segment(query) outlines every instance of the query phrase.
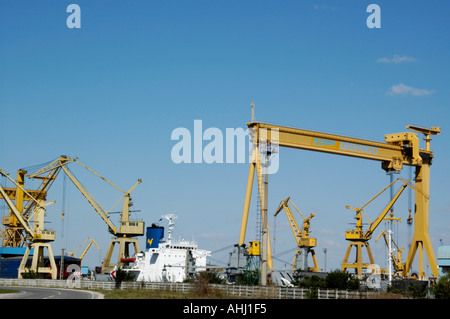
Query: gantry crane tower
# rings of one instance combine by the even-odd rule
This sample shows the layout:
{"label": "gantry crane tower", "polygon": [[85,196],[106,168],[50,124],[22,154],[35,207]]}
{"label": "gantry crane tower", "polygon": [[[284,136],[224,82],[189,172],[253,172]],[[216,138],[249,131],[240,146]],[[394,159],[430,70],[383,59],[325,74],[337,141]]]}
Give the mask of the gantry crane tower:
{"label": "gantry crane tower", "polygon": [[[306,219],[300,211],[290,199],[290,197],[281,201],[277,210],[273,216],[277,216],[280,211],[284,209],[295,238],[297,243],[298,248],[292,265],[292,269],[298,269],[307,270],[317,272],[319,272],[319,268],[316,257],[315,252],[313,248],[317,246],[317,239],[309,237],[310,221],[316,214],[312,213]],[[301,231],[294,217],[288,204],[290,202],[300,215],[303,219],[302,227]],[[307,258],[310,253],[314,262],[314,267],[307,267]],[[299,267],[297,261],[300,254],[303,261]]]}
{"label": "gantry crane tower", "polygon": [[[356,214],[356,230],[346,231],[344,238],[350,242],[342,264],[342,270],[344,271],[350,268],[356,269],[356,274],[361,275],[363,269],[367,269],[369,265],[368,263],[363,263],[362,252],[364,247],[366,250],[371,264],[375,264],[375,262],[369,246],[369,241],[372,237],[372,235],[375,230],[384,219],[393,206],[405,189],[406,187],[411,186],[407,181],[399,178],[394,181],[376,195],[360,208],[355,208],[348,206],[345,208],[355,210]],[[402,181],[403,184],[377,218],[373,222],[368,218],[363,209],[388,189],[394,185],[398,181]],[[348,258],[353,247],[356,247],[356,258],[354,263],[348,263]],[[364,233],[363,228],[363,219],[362,215],[363,213],[369,222],[367,229]]]}
{"label": "gantry crane tower", "polygon": [[[28,270],[32,270],[37,274],[50,274],[52,279],[56,279],[57,273],[56,265],[53,254],[50,242],[55,241],[55,231],[51,230],[46,230],[44,227],[45,207],[54,203],[54,201],[47,203],[42,199],[36,199],[18,183],[13,180],[7,173],[0,169],[0,174],[5,176],[11,180],[25,195],[36,203],[33,206],[33,211],[25,217],[20,210],[15,206],[7,192],[1,185],[0,188],[0,193],[6,202],[11,212],[15,219],[15,223],[26,233],[25,237],[21,236],[21,241],[26,243],[26,249],[19,267],[18,274],[18,278],[22,278],[23,274]],[[45,267],[44,252],[47,248],[50,267]],[[31,265],[28,269],[27,265],[28,259],[31,250],[34,250]],[[30,221],[34,214],[34,221]]]}
{"label": "gantry crane tower", "polygon": [[[416,132],[407,132],[385,135],[385,143],[325,133],[256,122],[252,116],[252,122],[247,123],[251,136],[253,147],[248,177],[238,246],[244,244],[254,176],[257,169],[258,186],[261,191],[262,177],[261,160],[259,154],[261,145],[269,142],[278,146],[340,155],[381,162],[381,167],[386,171],[399,171],[406,165],[415,167],[415,207],[414,234],[406,261],[405,272],[409,274],[417,249],[419,252],[419,276],[424,278],[425,274],[423,264],[423,249],[426,252],[433,276],[438,277],[438,268],[429,235],[429,206],[430,168],[434,156],[430,148],[431,135],[440,134],[440,127],[426,128],[410,125],[406,128]],[[425,149],[420,149],[419,144],[418,132],[425,135]],[[262,250],[266,249],[270,250],[270,242],[262,240],[261,244]],[[262,208],[267,209],[265,201],[261,200]]]}
{"label": "gantry crane tower", "polygon": [[[77,158],[73,159],[63,155],[46,167],[35,173],[32,177],[38,176],[45,173],[55,165],[62,168],[65,173],[91,205],[101,218],[107,225],[110,233],[115,236],[111,239],[110,244],[102,265],[102,270],[106,272],[110,271],[114,269],[114,265],[111,265],[111,260],[115,245],[119,243],[119,248],[117,265],[118,267],[123,265],[122,259],[130,257],[130,245],[134,246],[135,253],[140,252],[138,240],[135,237],[144,235],[144,222],[130,220],[130,212],[129,207],[132,205],[130,196],[135,187],[141,183],[141,179],[138,180],[136,184],[127,191],[122,189],[83,164],[79,162]],[[123,194],[113,207],[119,203],[123,196],[124,197],[121,214],[120,227],[118,228],[111,222],[109,214],[85,188],[71,172],[66,165],[73,162],[75,162],[106,182],[123,193]]]}

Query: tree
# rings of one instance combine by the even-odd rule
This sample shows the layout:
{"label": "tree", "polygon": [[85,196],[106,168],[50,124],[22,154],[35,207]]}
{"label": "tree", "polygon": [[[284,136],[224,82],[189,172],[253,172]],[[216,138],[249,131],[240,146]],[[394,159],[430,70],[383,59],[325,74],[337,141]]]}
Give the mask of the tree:
{"label": "tree", "polygon": [[337,269],[337,270],[334,271],[329,273],[326,277],[326,288],[345,289],[343,290],[350,289],[352,290],[359,289],[360,286],[359,281],[356,277],[355,279],[352,274]]}
{"label": "tree", "polygon": [[134,279],[134,275],[130,272],[124,270],[120,268],[118,268],[115,273],[116,288],[118,288],[120,287],[122,282],[125,281],[133,281]]}
{"label": "tree", "polygon": [[450,299],[450,273],[446,274],[446,275],[441,277],[438,282],[434,288],[434,294],[436,299]]}

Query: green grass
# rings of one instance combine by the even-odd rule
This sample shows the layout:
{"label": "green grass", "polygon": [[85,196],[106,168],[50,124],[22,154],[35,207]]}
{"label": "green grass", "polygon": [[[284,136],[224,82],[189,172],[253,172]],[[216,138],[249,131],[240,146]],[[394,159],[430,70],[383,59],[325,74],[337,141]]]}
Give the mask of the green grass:
{"label": "green grass", "polygon": [[0,289],[0,294],[16,293],[17,293],[21,292],[17,290],[4,289]]}

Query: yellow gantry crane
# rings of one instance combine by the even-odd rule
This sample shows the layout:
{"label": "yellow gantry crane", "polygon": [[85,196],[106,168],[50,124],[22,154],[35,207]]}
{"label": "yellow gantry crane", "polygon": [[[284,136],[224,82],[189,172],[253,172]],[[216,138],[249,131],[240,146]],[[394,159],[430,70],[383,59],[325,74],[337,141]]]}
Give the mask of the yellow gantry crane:
{"label": "yellow gantry crane", "polygon": [[[295,238],[297,243],[298,248],[292,265],[292,269],[298,269],[307,270],[317,272],[319,272],[319,268],[316,257],[315,252],[313,248],[317,246],[317,239],[309,237],[310,221],[315,215],[312,212],[309,217],[306,219],[300,211],[290,199],[289,197],[281,201],[278,208],[273,216],[277,216],[280,211],[284,209]],[[301,231],[294,217],[288,204],[290,202],[300,215],[303,218],[302,229]],[[311,254],[313,259],[314,267],[307,267],[307,260],[308,254]],[[298,257],[301,253],[303,260],[302,265],[298,266],[297,261]]]}
{"label": "yellow gantry crane", "polygon": [[[399,178],[394,181],[376,195],[360,208],[354,208],[346,205],[346,209],[351,209],[356,211],[356,229],[351,231],[346,231],[345,236],[346,240],[350,241],[346,254],[342,263],[342,271],[352,268],[356,270],[356,274],[361,275],[363,269],[367,269],[369,265],[368,263],[363,263],[362,252],[363,248],[366,248],[369,259],[371,264],[375,264],[375,262],[369,246],[369,241],[372,237],[374,231],[384,219],[407,186],[411,186],[408,182]],[[388,204],[374,221],[370,221],[364,211],[364,208],[397,182],[402,180],[403,184]],[[353,247],[356,247],[356,259],[354,263],[348,263],[348,258]],[[367,229],[364,233],[363,228],[363,220],[362,215],[363,213],[369,222]]]}
{"label": "yellow gantry crane", "polygon": [[[18,278],[22,278],[23,274],[28,270],[32,270],[37,274],[50,274],[52,279],[56,279],[57,273],[56,265],[50,242],[55,241],[55,231],[51,230],[46,230],[44,227],[45,207],[51,204],[55,203],[55,201],[47,203],[42,199],[36,199],[18,183],[13,180],[7,173],[0,169],[0,174],[5,176],[11,180],[20,190],[24,194],[34,201],[33,210],[30,214],[26,216],[16,207],[5,189],[0,185],[0,193],[8,206],[17,223],[26,234],[25,238],[20,239],[26,243],[26,249],[18,271]],[[44,249],[47,249],[50,267],[45,266],[45,260]],[[34,251],[30,267],[28,269],[28,258],[32,249]],[[34,214],[34,218],[31,222],[31,220]]]}
{"label": "yellow gantry crane", "polygon": [[[65,173],[91,205],[101,218],[107,225],[110,233],[115,236],[111,239],[110,244],[102,265],[102,270],[106,272],[113,270],[115,265],[111,265],[111,260],[115,245],[119,243],[119,248],[117,266],[123,266],[122,259],[130,257],[130,251],[129,246],[133,244],[135,253],[140,252],[138,240],[135,237],[144,235],[144,222],[130,220],[130,212],[129,208],[132,204],[131,201],[131,192],[143,181],[139,179],[136,184],[127,191],[125,191],[83,164],[76,159],[72,159],[64,155],[59,158],[33,175],[33,178],[45,173],[54,166],[61,167]],[[75,162],[123,193],[123,194],[111,209],[117,205],[123,198],[123,202],[121,214],[120,225],[118,228],[111,222],[109,214],[87,190],[71,172],[66,165],[73,162]]]}
{"label": "yellow gantry crane", "polygon": [[[288,127],[258,122],[252,117],[252,122],[247,123],[250,133],[253,146],[252,157],[249,170],[239,240],[239,246],[244,245],[254,176],[256,168],[259,189],[262,190],[262,174],[260,152],[261,146],[270,143],[278,146],[326,153],[352,157],[380,162],[382,168],[386,171],[399,171],[406,165],[415,167],[415,206],[414,233],[405,266],[405,272],[409,273],[417,251],[419,251],[419,276],[424,278],[423,250],[425,250],[433,276],[438,277],[438,269],[436,260],[429,236],[429,206],[430,168],[434,156],[430,148],[431,135],[440,134],[440,127],[425,128],[411,125],[405,127],[417,133],[406,132],[385,135],[385,142],[380,142]],[[418,134],[424,134],[425,148],[420,148]],[[264,252],[264,246],[270,251],[270,242],[262,240],[261,245]],[[261,200],[262,209],[267,210],[266,200]]]}

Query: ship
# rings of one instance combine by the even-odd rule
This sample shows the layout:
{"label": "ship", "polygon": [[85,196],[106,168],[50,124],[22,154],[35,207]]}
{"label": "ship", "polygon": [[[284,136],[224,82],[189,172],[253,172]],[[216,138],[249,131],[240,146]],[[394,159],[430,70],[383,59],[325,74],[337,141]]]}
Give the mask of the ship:
{"label": "ship", "polygon": [[182,239],[178,240],[172,239],[174,225],[177,218],[177,214],[162,215],[160,221],[164,219],[168,220],[168,231],[166,240],[164,237],[164,227],[154,224],[150,227],[147,227],[146,240],[146,248],[145,252],[137,253],[133,263],[131,263],[129,268],[124,270],[131,272],[134,276],[136,281],[151,282],[181,282],[194,277],[196,273],[206,271],[207,257],[211,255],[211,251],[200,249],[195,241],[189,241]]}

